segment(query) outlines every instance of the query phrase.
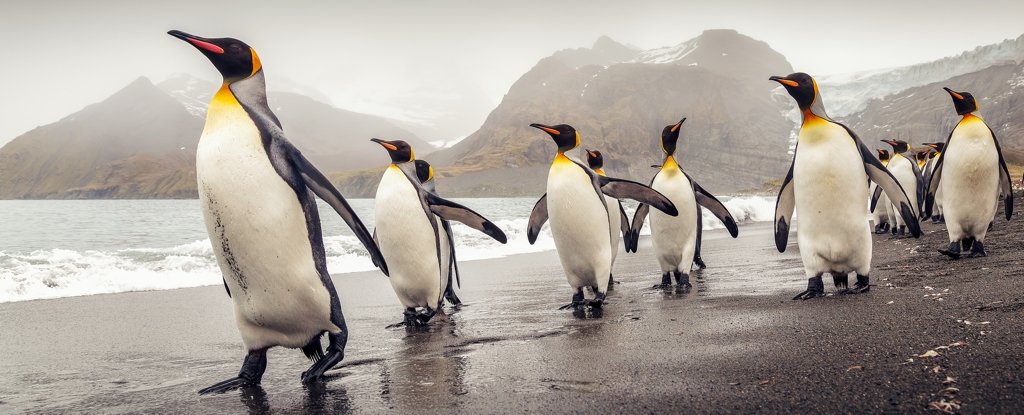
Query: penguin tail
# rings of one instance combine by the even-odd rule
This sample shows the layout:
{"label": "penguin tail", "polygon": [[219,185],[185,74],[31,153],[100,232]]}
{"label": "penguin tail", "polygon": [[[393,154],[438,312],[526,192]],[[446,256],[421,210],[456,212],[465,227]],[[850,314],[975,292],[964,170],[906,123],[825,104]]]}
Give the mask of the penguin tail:
{"label": "penguin tail", "polygon": [[323,334],[322,332],[311,339],[311,341],[301,348],[302,351],[307,358],[315,363],[325,356],[324,355],[320,340]]}

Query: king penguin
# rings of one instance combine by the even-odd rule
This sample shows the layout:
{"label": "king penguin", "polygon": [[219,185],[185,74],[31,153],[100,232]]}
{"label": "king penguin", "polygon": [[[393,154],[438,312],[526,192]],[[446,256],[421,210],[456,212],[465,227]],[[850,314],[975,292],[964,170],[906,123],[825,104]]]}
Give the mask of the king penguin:
{"label": "king penguin", "polygon": [[[924,198],[924,193],[923,180],[920,180],[921,174],[917,163],[904,155],[909,149],[909,144],[901,140],[880,140],[890,145],[893,149],[892,156],[886,167],[898,181],[901,186],[908,191],[908,196],[911,196],[912,208],[915,212],[921,212],[920,208],[923,204]],[[892,233],[898,237],[906,237],[906,229],[907,225],[900,216],[896,216],[895,228]],[[876,188],[874,195],[878,195],[882,192]],[[912,197],[910,192],[913,192]]]}
{"label": "king penguin", "polygon": [[984,241],[989,226],[996,212],[995,202],[1002,191],[1005,217],[1008,221],[1012,216],[1013,201],[1011,179],[997,139],[993,131],[976,112],[978,108],[977,100],[969,92],[958,92],[948,88],[943,88],[951,97],[957,114],[962,117],[951,132],[944,146],[944,153],[935,166],[929,186],[925,210],[931,212],[936,192],[942,192],[943,213],[950,242],[949,248],[938,251],[952,259],[959,259],[962,249],[971,249],[969,256],[986,256]]}
{"label": "king penguin", "polygon": [[[444,235],[440,235],[442,247],[447,246],[449,249],[448,273],[447,282],[444,298],[453,306],[458,306],[463,303],[456,293],[456,285],[461,286],[460,276],[456,256],[453,234],[450,221],[438,217],[444,230]],[[414,160],[417,176],[425,191],[437,195],[435,175],[434,169],[427,161],[420,159]]]}
{"label": "king penguin", "polygon": [[[931,147],[934,151],[930,157],[927,172],[925,172],[925,188],[929,189],[932,176],[935,170],[935,167],[941,159],[945,144],[944,142],[939,142],[935,143],[926,143],[927,146]],[[931,215],[932,223],[944,223],[942,201],[941,189],[938,189],[934,196],[934,202],[933,211]]]}
{"label": "king penguin", "polygon": [[[875,226],[874,230],[875,234],[883,234],[887,232],[895,221],[892,217],[892,208],[888,198],[885,194],[881,194],[880,197],[871,204],[870,209]],[[888,150],[882,149],[878,149],[878,158],[880,163],[884,166],[888,164],[890,157]],[[877,184],[871,182],[870,189],[871,194],[875,193],[877,189]]]}
{"label": "king penguin", "polygon": [[[711,194],[704,189],[685,172],[675,159],[676,148],[682,125],[687,118],[682,118],[679,122],[664,127],[661,136],[661,146],[665,156],[661,168],[651,181],[651,188],[667,196],[680,211],[678,216],[670,216],[657,212],[651,212],[651,233],[654,249],[662,271],[662,279],[659,288],[671,287],[674,275],[678,289],[686,290],[692,286],[689,281],[689,275],[694,257],[701,219],[701,206],[705,207],[723,222],[733,238],[738,236],[737,224],[726,207]],[[649,212],[647,205],[640,205],[635,212],[631,227],[631,234],[638,235]]]}
{"label": "king penguin", "polygon": [[[224,285],[233,305],[236,324],[248,352],[238,376],[200,390],[200,394],[223,392],[241,387],[259,384],[267,364],[266,350],[275,346],[301,349],[315,363],[301,375],[302,382],[312,382],[343,359],[348,333],[338,296],[326,266],[321,226],[314,194],[324,200],[341,216],[386,275],[387,266],[372,238],[341,194],[285,137],[280,123],[267,104],[263,68],[255,51],[243,42],[232,38],[203,38],[175,30],[167,33],[192,45],[208,58],[223,76],[223,84],[210,103],[204,129],[197,148],[196,169],[199,198],[213,250],[223,275]],[[325,332],[330,343],[325,354],[319,341]]]}
{"label": "king penguin", "polygon": [[[606,205],[605,195],[618,199],[630,199],[650,204],[670,215],[678,215],[676,207],[663,195],[639,183],[599,175],[581,162],[564,154],[580,146],[580,136],[574,127],[564,124],[552,126],[534,123],[531,127],[537,128],[547,133],[557,144],[557,152],[550,167],[547,182],[547,193],[540,198],[533,208],[528,223],[527,233],[529,242],[534,243],[543,224],[550,219],[551,231],[559,258],[568,281],[574,293],[571,303],[560,308],[572,308],[574,313],[582,311],[588,303],[594,311],[603,308],[611,267],[610,227],[609,210]],[[587,302],[583,290],[586,286],[591,288],[596,297]]]}
{"label": "king penguin", "polygon": [[442,198],[424,188],[417,174],[414,151],[407,142],[400,140],[390,141],[375,138],[371,140],[386,149],[392,161],[383,174],[377,189],[375,200],[375,233],[380,250],[390,269],[390,281],[399,300],[405,308],[403,322],[398,324],[408,327],[425,325],[439,310],[450,276],[451,247],[443,222],[447,220],[458,221],[489,236],[503,244],[507,242],[506,235],[492,222],[466,207]]}
{"label": "king penguin", "polygon": [[[799,210],[798,244],[808,283],[808,288],[793,299],[807,299],[824,296],[823,273],[830,273],[836,286],[843,293],[860,293],[868,291],[872,249],[870,229],[865,223],[863,202],[868,195],[868,180],[875,182],[887,195],[913,236],[920,237],[918,220],[912,202],[895,178],[849,128],[831,119],[825,112],[816,81],[805,73],[794,73],[787,76],[773,76],[768,79],[780,83],[798,104],[802,119],[793,161],[780,189],[775,212],[775,244],[780,253],[786,250],[793,211]],[[857,281],[852,289],[847,289],[849,272],[856,272]]]}
{"label": "king penguin", "polygon": [[[629,237],[629,222],[628,217],[620,201],[609,196],[604,195],[608,212],[611,252],[611,266],[614,267],[614,263],[618,253],[618,247],[621,240]],[[603,154],[597,150],[593,150],[585,149],[587,156],[588,166],[597,174],[601,176],[607,176],[603,170],[604,160]],[[615,283],[613,275],[613,270],[609,275],[608,290],[613,289]]]}

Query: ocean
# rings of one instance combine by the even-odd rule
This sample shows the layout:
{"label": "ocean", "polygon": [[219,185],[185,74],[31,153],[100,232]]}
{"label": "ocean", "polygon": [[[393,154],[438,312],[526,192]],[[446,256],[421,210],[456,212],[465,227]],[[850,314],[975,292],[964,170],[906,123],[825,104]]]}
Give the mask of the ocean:
{"label": "ocean", "polygon": [[[221,284],[221,277],[205,228],[198,200],[1,200],[0,206],[0,302],[8,302],[133,291],[159,290]],[[475,210],[501,227],[508,237],[508,243],[503,245],[459,223],[454,226],[457,254],[459,261],[470,261],[555,249],[547,225],[533,246],[527,242],[525,229],[530,212],[536,200],[532,198],[473,198],[454,200]],[[360,243],[328,205],[319,202],[329,271],[333,274],[372,270],[373,266]],[[775,197],[753,196],[723,196],[719,198],[728,207],[739,224],[773,220]],[[373,199],[348,199],[366,226],[372,231],[374,220]],[[717,229],[724,225],[704,209],[704,230]],[[626,203],[626,210],[631,216],[636,204]]]}

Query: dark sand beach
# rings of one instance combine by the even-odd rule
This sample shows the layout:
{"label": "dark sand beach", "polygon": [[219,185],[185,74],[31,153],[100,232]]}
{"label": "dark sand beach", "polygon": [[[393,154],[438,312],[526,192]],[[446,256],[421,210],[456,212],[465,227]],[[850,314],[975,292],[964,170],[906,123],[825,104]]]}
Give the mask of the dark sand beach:
{"label": "dark sand beach", "polygon": [[1019,283],[1024,275],[1024,218],[1018,213],[1010,223],[999,218],[987,241],[989,258],[950,261],[935,251],[947,244],[944,228],[927,222],[923,238],[895,240],[876,235],[870,293],[791,302],[806,284],[793,237],[785,255],[775,252],[770,223],[743,226],[735,241],[721,231],[706,232],[703,255],[710,268],[698,273],[693,292],[677,294],[649,288],[661,280],[648,241],[641,241],[640,254],[620,254],[614,270],[619,281],[601,318],[579,318],[558,309],[571,295],[554,251],[462,263],[465,306],[434,322],[428,331],[412,332],[384,327],[401,319],[401,310],[387,280],[377,272],[334,276],[351,330],[345,361],[324,382],[303,387],[298,376],[310,364],[298,350],[273,349],[261,387],[201,397],[195,391],[236,374],[244,353],[233,320],[229,301],[221,286],[105,295],[0,304],[0,413],[384,413],[924,413],[932,404],[966,413],[1019,413],[1024,411],[1024,291]]}

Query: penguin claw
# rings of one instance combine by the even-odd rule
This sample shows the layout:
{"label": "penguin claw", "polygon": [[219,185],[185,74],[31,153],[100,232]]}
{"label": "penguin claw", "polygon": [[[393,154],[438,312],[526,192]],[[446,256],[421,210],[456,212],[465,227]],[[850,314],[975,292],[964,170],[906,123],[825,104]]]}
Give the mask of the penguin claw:
{"label": "penguin claw", "polygon": [[324,372],[333,367],[338,363],[342,361],[344,357],[343,353],[333,351],[327,353],[325,356],[316,362],[306,371],[302,373],[300,378],[303,384],[311,383],[320,379]]}
{"label": "penguin claw", "polygon": [[814,298],[824,297],[826,294],[822,291],[815,291],[807,290],[792,298],[795,300],[806,300]]}
{"label": "penguin claw", "polygon": [[202,389],[197,392],[201,395],[223,393],[244,387],[253,386],[260,384],[240,377],[236,377],[218,383]]}

